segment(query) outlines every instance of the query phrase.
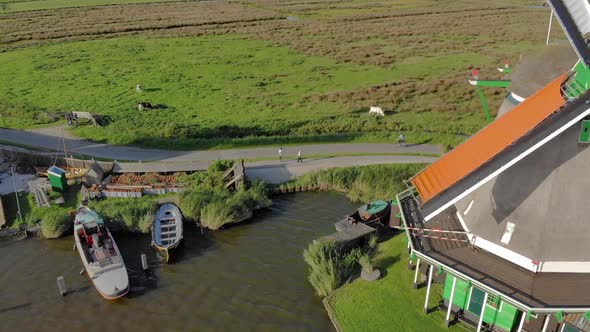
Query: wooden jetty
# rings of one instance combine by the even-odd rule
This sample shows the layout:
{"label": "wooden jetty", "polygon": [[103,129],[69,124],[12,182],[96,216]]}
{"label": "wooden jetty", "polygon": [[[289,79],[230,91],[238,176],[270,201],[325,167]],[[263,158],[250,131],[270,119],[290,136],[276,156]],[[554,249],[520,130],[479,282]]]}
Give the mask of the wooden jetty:
{"label": "wooden jetty", "polygon": [[243,187],[246,181],[245,169],[243,159],[241,161],[234,163],[233,167],[229,169],[224,173],[223,178],[225,184],[225,189],[236,190]]}
{"label": "wooden jetty", "polygon": [[30,227],[12,228],[8,228],[0,230],[0,238],[9,237],[13,237],[19,240],[27,238],[29,234],[37,234],[41,233],[42,230],[40,225],[35,225],[37,226]]}
{"label": "wooden jetty", "polygon": [[45,178],[38,178],[28,182],[29,191],[34,195],[35,202],[38,207],[49,207],[50,205],[49,197],[47,195],[47,191],[50,186],[49,181]]}
{"label": "wooden jetty", "polygon": [[336,224],[338,229],[341,229],[334,233],[320,238],[315,241],[322,242],[332,242],[346,247],[350,247],[355,245],[363,239],[367,238],[373,233],[377,232],[377,229],[366,225],[362,223],[351,223],[346,219],[344,219]]}

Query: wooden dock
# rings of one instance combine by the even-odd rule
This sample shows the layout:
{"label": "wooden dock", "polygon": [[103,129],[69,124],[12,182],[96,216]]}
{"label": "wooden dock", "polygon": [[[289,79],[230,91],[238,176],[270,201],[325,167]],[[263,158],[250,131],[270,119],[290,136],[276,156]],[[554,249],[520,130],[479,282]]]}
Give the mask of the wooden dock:
{"label": "wooden dock", "polygon": [[29,234],[40,234],[42,230],[40,225],[36,225],[36,226],[29,227],[13,228],[7,228],[0,230],[0,238],[11,237],[13,237],[19,240],[27,238]]}
{"label": "wooden dock", "polygon": [[225,188],[232,190],[237,190],[243,187],[246,181],[245,169],[243,159],[242,161],[235,162],[233,166],[224,173],[223,178],[225,184]]}
{"label": "wooden dock", "polygon": [[345,219],[337,224],[339,231],[329,235],[320,238],[315,241],[325,242],[333,242],[345,246],[349,246],[353,245],[357,243],[361,240],[369,236],[377,231],[375,228],[368,226],[364,224],[360,223],[352,224]]}

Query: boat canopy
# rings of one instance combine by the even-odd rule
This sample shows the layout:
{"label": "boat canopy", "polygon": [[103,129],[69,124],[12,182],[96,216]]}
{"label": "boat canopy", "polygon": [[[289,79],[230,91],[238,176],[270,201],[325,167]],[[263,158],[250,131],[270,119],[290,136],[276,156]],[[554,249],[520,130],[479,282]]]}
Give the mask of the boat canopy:
{"label": "boat canopy", "polygon": [[85,225],[95,222],[93,223],[98,223],[103,224],[104,222],[102,218],[95,212],[90,210],[87,210],[82,213],[78,213],[76,216],[76,223]]}

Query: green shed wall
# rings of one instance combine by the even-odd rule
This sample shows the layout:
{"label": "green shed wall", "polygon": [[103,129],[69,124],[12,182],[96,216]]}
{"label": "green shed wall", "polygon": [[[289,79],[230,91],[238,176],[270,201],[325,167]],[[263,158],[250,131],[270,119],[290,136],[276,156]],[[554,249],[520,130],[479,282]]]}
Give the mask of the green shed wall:
{"label": "green shed wall", "polygon": [[67,187],[67,180],[65,175],[61,176],[57,176],[50,174],[47,176],[52,187],[53,188],[61,190],[65,190]]}
{"label": "green shed wall", "polygon": [[[505,330],[510,331],[514,326],[518,317],[518,310],[513,306],[506,302],[500,301],[498,307],[501,311],[488,305],[486,307],[483,321]],[[453,300],[453,304],[461,308],[466,309],[469,302],[469,299],[471,286],[470,282],[457,278],[455,293]],[[452,290],[453,276],[449,274],[447,274],[444,287],[443,296],[447,301],[450,299],[451,291]]]}
{"label": "green shed wall", "polygon": [[[468,301],[468,297],[470,293],[471,284],[468,282],[459,278],[457,278],[455,293],[453,300],[453,304],[461,308],[465,309],[467,305]],[[445,281],[443,297],[449,301],[451,293],[453,280],[453,275],[447,274]]]}

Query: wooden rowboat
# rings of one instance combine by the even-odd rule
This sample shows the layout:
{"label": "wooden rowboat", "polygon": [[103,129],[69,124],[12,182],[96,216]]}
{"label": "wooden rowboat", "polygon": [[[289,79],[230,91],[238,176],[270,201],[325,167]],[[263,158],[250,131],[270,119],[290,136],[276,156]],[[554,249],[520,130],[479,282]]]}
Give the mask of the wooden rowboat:
{"label": "wooden rowboat", "polygon": [[167,203],[163,205],[157,210],[152,227],[152,244],[159,250],[164,251],[167,263],[170,255],[169,251],[179,246],[183,237],[183,221],[181,212],[175,205]]}

